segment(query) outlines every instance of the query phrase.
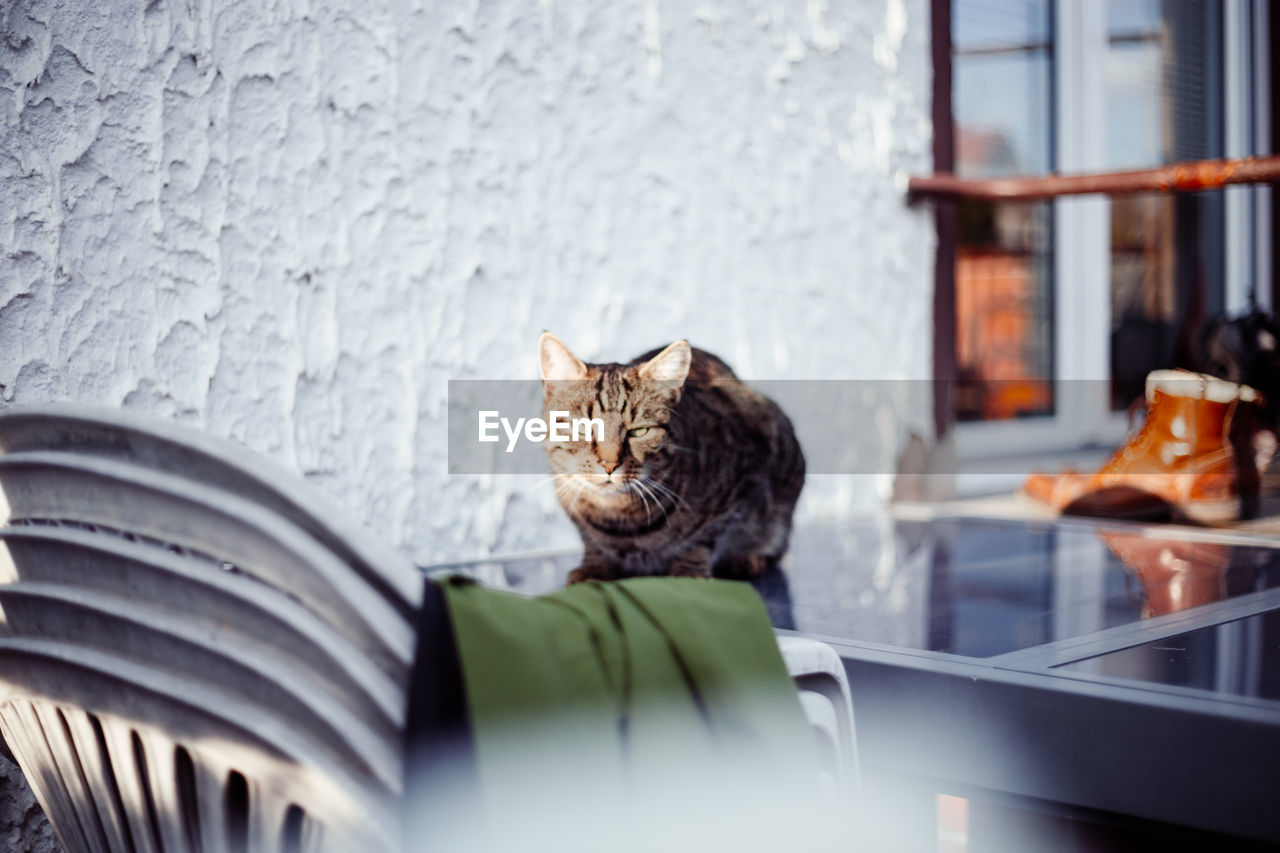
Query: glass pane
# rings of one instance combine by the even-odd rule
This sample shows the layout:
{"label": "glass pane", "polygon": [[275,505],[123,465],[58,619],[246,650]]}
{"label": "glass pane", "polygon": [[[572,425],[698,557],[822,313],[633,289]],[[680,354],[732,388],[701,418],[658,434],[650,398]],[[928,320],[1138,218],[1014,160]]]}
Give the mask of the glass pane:
{"label": "glass pane", "polygon": [[956,297],[958,380],[955,399],[957,418],[962,421],[1003,419],[1053,414],[1052,358],[1051,209],[1046,203],[1007,203],[998,205],[968,200],[958,205],[958,233],[955,277]]}
{"label": "glass pane", "polygon": [[1049,0],[953,0],[953,105],[956,139],[956,173],[968,177],[1041,173],[1052,168],[1051,24]]}
{"label": "glass pane", "polygon": [[[1195,327],[1223,307],[1223,200],[1220,192],[1173,196],[1152,194],[1111,200],[1111,367],[1113,408],[1121,409],[1142,396],[1145,377],[1150,370],[1188,365]],[[1107,72],[1108,169],[1130,169],[1221,156],[1220,4],[1195,0],[1113,0],[1107,4],[1108,41]]]}
{"label": "glass pane", "polygon": [[1273,610],[1242,619],[1207,627],[1066,665],[1062,669],[1237,695],[1280,701],[1280,610]]}
{"label": "glass pane", "polygon": [[[959,420],[987,420],[1053,414],[1051,212],[1049,203],[995,204],[968,200],[959,205],[955,278],[956,296],[958,389],[955,404]],[[1052,4],[1047,0],[953,0],[953,99],[957,174],[968,177],[1042,173],[1052,169]]]}

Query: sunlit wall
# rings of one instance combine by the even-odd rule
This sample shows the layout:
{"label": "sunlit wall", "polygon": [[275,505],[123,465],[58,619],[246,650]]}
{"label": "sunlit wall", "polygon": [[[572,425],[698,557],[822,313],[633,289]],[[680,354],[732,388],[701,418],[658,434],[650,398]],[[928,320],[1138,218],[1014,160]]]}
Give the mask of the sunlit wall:
{"label": "sunlit wall", "polygon": [[[138,409],[228,435],[295,468],[420,562],[577,542],[543,482],[447,476],[444,424],[447,379],[536,377],[536,335],[550,328],[588,360],[620,360],[686,335],[751,378],[926,378],[932,345],[933,228],[930,213],[904,205],[905,174],[930,171],[928,4],[921,0],[750,2],[325,2],[173,0],[56,3],[18,0],[0,16],[0,404],[69,398]],[[804,518],[866,510],[888,497],[885,477],[815,478],[800,506]],[[930,412],[919,409],[866,419],[892,445],[929,432]]]}

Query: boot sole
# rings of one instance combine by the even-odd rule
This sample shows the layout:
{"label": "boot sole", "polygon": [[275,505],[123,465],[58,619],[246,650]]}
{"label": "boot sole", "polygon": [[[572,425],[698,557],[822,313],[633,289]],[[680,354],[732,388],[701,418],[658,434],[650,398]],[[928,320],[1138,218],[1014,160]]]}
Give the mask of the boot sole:
{"label": "boot sole", "polygon": [[1206,500],[1171,502],[1156,495],[1126,486],[1102,489],[1083,496],[1062,508],[1062,514],[1138,522],[1163,522],[1167,521],[1216,526],[1239,521],[1241,517],[1241,499],[1237,497]]}
{"label": "boot sole", "polygon": [[1239,521],[1241,517],[1241,502],[1239,497],[1209,501],[1182,502],[1174,505],[1173,512],[1175,518],[1203,525],[1220,525]]}

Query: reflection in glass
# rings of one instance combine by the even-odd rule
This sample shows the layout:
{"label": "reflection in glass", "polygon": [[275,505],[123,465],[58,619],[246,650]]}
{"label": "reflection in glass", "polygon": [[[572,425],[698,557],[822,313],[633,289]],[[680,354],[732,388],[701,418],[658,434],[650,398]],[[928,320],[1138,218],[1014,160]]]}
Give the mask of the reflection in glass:
{"label": "reflection in glass", "polygon": [[993,420],[1053,414],[1052,358],[1051,209],[1047,203],[1020,204],[1014,203],[997,204],[967,200],[957,205],[958,229],[955,278],[957,327],[956,334],[958,380],[954,399],[958,420]]}
{"label": "reflection in glass", "polygon": [[953,104],[956,138],[956,172],[966,177],[1039,173],[1052,169],[1051,4],[1048,0],[1023,0],[995,3],[976,0],[955,0],[953,7]]}
{"label": "reflection in glass", "polygon": [[1226,597],[1226,582],[1231,563],[1231,546],[1222,543],[1172,540],[1149,536],[1142,532],[1101,530],[1098,534],[1108,548],[1131,571],[1141,587],[1144,602],[1141,614],[1143,619],[1175,612],[1218,601]]}
{"label": "reflection in glass", "polygon": [[[958,420],[990,420],[1053,414],[1051,206],[1047,203],[1011,204],[965,201],[959,205],[955,278],[958,386],[954,403]],[[1043,173],[1052,169],[1052,4],[1047,0],[991,3],[980,0],[955,0],[953,7],[953,97],[956,173],[968,177]]]}
{"label": "reflection in glass", "polygon": [[1127,528],[972,519],[943,519],[926,523],[903,521],[802,527],[793,532],[788,562],[788,602],[797,630],[857,642],[869,642],[983,658],[1072,638],[1280,586],[1280,548],[1172,540]]}

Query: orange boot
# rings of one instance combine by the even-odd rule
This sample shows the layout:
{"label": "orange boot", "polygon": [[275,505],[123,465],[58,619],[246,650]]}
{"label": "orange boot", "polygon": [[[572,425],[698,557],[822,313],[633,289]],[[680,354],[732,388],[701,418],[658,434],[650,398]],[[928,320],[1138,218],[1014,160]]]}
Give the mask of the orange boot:
{"label": "orange boot", "polygon": [[1241,407],[1256,407],[1261,398],[1254,389],[1203,374],[1174,370],[1151,372],[1146,383],[1147,416],[1142,428],[1122,445],[1095,474],[1069,472],[1053,475],[1033,472],[1023,487],[1026,494],[1062,513],[1119,518],[1150,518],[1170,516],[1210,525],[1240,519],[1242,497],[1255,501],[1257,480],[1250,457],[1238,460],[1248,470],[1238,471],[1232,423],[1240,419]]}

